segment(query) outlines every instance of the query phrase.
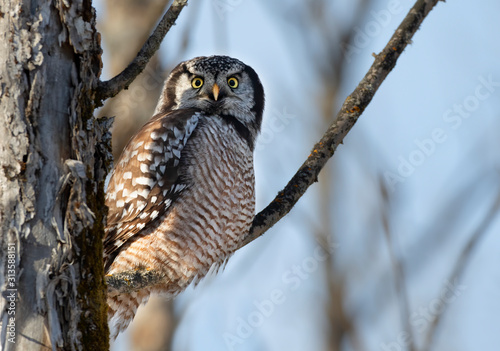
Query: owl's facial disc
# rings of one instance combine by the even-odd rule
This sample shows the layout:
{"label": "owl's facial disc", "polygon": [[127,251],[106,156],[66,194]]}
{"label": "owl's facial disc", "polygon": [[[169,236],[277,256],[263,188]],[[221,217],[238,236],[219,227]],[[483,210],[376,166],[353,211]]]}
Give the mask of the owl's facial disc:
{"label": "owl's facial disc", "polygon": [[[203,72],[193,69],[185,74],[178,80],[176,92],[177,99],[180,103],[178,108],[199,108],[213,114],[234,114],[249,113],[252,107],[253,101],[253,90],[251,82],[246,73],[240,70],[233,70],[226,72]],[[190,81],[189,88],[187,82]]]}
{"label": "owl's facial disc", "polygon": [[234,118],[242,124],[256,137],[260,129],[264,104],[264,92],[258,76],[253,69],[236,59],[225,56],[212,56],[208,57],[198,57],[180,64],[174,69],[168,79],[156,112],[189,108],[196,108],[202,110],[208,115],[228,116]]}

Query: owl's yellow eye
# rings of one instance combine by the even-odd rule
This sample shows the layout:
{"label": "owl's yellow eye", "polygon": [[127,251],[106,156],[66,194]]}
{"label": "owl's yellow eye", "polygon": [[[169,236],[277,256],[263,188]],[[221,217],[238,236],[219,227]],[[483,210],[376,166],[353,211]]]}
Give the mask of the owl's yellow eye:
{"label": "owl's yellow eye", "polygon": [[191,83],[194,89],[198,89],[202,87],[204,82],[203,83],[203,79],[201,77],[197,77],[193,78],[193,79]]}
{"label": "owl's yellow eye", "polygon": [[228,84],[230,88],[235,89],[233,88],[237,88],[239,83],[237,78],[233,77],[231,77],[227,80],[227,84]]}

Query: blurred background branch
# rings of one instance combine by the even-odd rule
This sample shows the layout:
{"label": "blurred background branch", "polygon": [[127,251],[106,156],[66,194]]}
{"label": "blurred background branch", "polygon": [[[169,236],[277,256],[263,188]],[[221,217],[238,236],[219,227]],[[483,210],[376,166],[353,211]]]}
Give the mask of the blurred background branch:
{"label": "blurred background branch", "polygon": [[409,351],[416,351],[415,339],[412,326],[411,325],[409,297],[408,295],[406,278],[404,268],[404,263],[398,249],[399,248],[398,244],[391,233],[390,219],[391,207],[391,199],[390,194],[384,182],[381,179],[380,184],[380,188],[382,204],[381,209],[381,219],[390,259],[393,269],[396,292],[398,296],[401,322],[402,326],[409,336],[408,347]]}
{"label": "blurred background branch", "polygon": [[[500,192],[496,198],[495,202],[491,206],[489,211],[485,215],[483,219],[469,239],[459,255],[449,277],[445,282],[445,285],[453,284],[462,280],[464,272],[470,264],[471,259],[475,249],[488,232],[495,220],[498,216],[500,208]],[[424,345],[421,351],[432,351],[435,338],[437,332],[445,314],[448,305],[444,305],[441,313],[435,314],[425,338]]]}

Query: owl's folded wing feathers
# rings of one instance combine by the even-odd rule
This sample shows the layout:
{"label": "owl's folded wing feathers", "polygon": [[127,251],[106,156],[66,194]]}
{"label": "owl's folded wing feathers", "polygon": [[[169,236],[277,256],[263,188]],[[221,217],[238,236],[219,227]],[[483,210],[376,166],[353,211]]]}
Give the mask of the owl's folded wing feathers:
{"label": "owl's folded wing feathers", "polygon": [[119,248],[142,229],[146,224],[163,217],[178,196],[188,185],[178,176],[178,168],[183,148],[196,127],[201,113],[195,109],[186,109],[173,111],[156,115],[132,138],[124,149],[111,176],[106,195],[106,204],[109,208],[108,219],[105,231],[104,247],[105,265],[105,270],[108,270]]}

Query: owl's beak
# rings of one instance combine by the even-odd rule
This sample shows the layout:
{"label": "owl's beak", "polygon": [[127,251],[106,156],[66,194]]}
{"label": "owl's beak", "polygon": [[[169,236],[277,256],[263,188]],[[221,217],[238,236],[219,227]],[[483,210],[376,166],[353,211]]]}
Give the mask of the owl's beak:
{"label": "owl's beak", "polygon": [[219,93],[219,89],[220,90],[218,85],[215,82],[212,89],[212,90],[215,102],[216,101],[218,100]]}

